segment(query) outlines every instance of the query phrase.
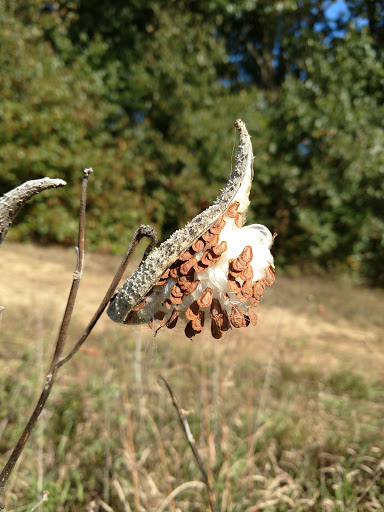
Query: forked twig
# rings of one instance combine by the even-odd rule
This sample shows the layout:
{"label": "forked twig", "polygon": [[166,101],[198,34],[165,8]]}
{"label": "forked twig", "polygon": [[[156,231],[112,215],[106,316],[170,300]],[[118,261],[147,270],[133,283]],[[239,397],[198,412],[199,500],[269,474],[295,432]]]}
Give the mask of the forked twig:
{"label": "forked twig", "polygon": [[[64,350],[70,323],[82,274],[84,257],[85,212],[86,208],[86,195],[89,175],[93,173],[93,169],[85,169],[83,179],[81,193],[81,200],[79,218],[79,224],[78,245],[76,249],[77,257],[77,262],[72,284],[63,318],[56,343],[55,350],[45,381],[44,387],[36,406],[31,415],[18,441],[0,475],[0,495],[3,494],[5,486],[39,418],[49,396],[59,369],[75,355],[87,338],[111,299],[126,268],[139,242],[144,236],[152,239],[144,254],[144,258],[157,242],[156,232],[153,227],[143,225],[138,228],[132,238],[125,255],[100,305],[81,336],[67,355],[62,356]],[[4,505],[0,501],[0,509],[4,509]]]}
{"label": "forked twig", "polygon": [[167,388],[171,398],[173,404],[177,411],[181,426],[183,430],[187,440],[191,448],[198,465],[203,478],[203,481],[207,489],[208,493],[209,502],[210,508],[212,512],[217,512],[217,505],[215,496],[212,488],[209,482],[208,475],[205,469],[201,458],[199,453],[192,433],[190,429],[189,424],[182,410],[179,405],[176,397],[168,381],[162,374],[157,377],[162,380],[165,384]]}

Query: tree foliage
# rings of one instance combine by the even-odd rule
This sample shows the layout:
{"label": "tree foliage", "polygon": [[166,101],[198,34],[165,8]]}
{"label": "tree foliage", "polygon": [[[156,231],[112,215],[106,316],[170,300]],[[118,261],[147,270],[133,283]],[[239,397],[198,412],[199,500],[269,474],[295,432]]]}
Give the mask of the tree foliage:
{"label": "tree foliage", "polygon": [[88,231],[93,246],[122,251],[132,230],[140,222],[152,223],[164,237],[209,204],[224,184],[230,169],[235,137],[233,121],[240,116],[253,136],[256,176],[249,220],[262,222],[279,232],[275,252],[280,263],[317,263],[327,268],[350,267],[377,283],[384,282],[383,95],[383,28],[380,2],[357,0],[346,2],[347,12],[331,19],[326,8],[333,3],[316,0],[273,2],[262,0],[217,0],[185,2],[122,0],[108,2],[77,0],[44,1],[6,0],[0,18],[1,67],[0,88],[0,187],[3,192],[27,179],[49,175],[66,179],[74,192],[61,191],[46,198],[37,198],[23,215],[13,232],[14,237],[73,244],[81,168],[92,166],[95,172],[89,198]]}

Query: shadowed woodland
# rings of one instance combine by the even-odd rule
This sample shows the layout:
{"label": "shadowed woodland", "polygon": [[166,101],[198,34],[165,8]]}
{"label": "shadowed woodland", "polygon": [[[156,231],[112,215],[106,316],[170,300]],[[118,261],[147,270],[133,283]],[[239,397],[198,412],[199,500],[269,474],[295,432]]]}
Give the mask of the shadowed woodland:
{"label": "shadowed woodland", "polygon": [[328,270],[349,269],[376,284],[384,280],[383,171],[383,116],[384,38],[383,9],[381,1],[260,1],[160,2],[129,2],[41,1],[5,0],[0,8],[1,73],[0,192],[5,192],[26,180],[47,175],[67,180],[73,194],[63,190],[45,200],[39,197],[21,215],[10,236],[18,240],[29,239],[73,245],[76,239],[77,207],[81,169],[92,166],[95,170],[94,183],[88,199],[88,239],[92,247],[124,252],[128,236],[141,223],[154,225],[162,240],[208,206],[225,183],[231,168],[231,148],[237,146],[232,122],[241,117],[252,136],[255,158],[255,180],[248,222],[260,221],[279,234],[274,250],[279,265],[316,264]]}

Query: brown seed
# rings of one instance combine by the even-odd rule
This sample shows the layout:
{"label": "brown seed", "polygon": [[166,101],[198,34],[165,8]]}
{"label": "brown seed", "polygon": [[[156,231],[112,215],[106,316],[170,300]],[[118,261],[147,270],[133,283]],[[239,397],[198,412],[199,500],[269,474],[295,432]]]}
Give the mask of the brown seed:
{"label": "brown seed", "polygon": [[217,256],[221,256],[227,249],[227,243],[226,241],[222,241],[219,245],[212,247],[211,251]]}
{"label": "brown seed", "polygon": [[190,295],[195,292],[197,288],[201,281],[197,280],[193,282],[188,288],[184,290],[184,295],[186,296]]}
{"label": "brown seed", "polygon": [[275,272],[274,270],[270,265],[265,271],[266,276],[265,274],[264,282],[268,287],[273,285],[273,284],[275,281]]}
{"label": "brown seed", "polygon": [[251,247],[250,246],[246,246],[241,253],[237,259],[243,263],[248,265],[252,260],[253,256],[253,252]]}
{"label": "brown seed", "polygon": [[163,275],[162,275],[160,279],[163,280],[169,279],[168,278],[170,273],[170,269],[167,269]]}
{"label": "brown seed", "polygon": [[160,310],[154,314],[154,317],[155,319],[160,321],[160,326],[164,325],[163,324],[163,320],[165,315],[165,312]]}
{"label": "brown seed", "polygon": [[222,338],[223,334],[219,326],[213,318],[211,321],[211,333],[213,337],[213,338],[218,339]]}
{"label": "brown seed", "polygon": [[180,270],[181,274],[185,275],[191,273],[193,270],[194,265],[197,263],[197,259],[194,257],[185,262],[181,265]]}
{"label": "brown seed", "polygon": [[244,223],[244,213],[239,213],[239,211],[236,215],[235,219],[235,223],[236,227],[241,228],[243,227]]}
{"label": "brown seed", "polygon": [[205,312],[200,310],[198,315],[195,319],[191,320],[192,324],[192,328],[196,331],[199,332],[203,329],[204,325]]}
{"label": "brown seed", "polygon": [[212,289],[210,288],[206,288],[197,300],[197,304],[201,307],[208,307],[211,305],[212,299]]}
{"label": "brown seed", "polygon": [[232,326],[236,328],[246,327],[246,321],[244,317],[244,315],[238,307],[233,306],[231,312],[230,318]]}
{"label": "brown seed", "polygon": [[255,313],[251,307],[249,307],[247,311],[247,315],[249,318],[253,326],[257,325],[258,318],[256,313]]}
{"label": "brown seed", "polygon": [[252,296],[253,292],[253,288],[252,281],[244,281],[242,287],[242,293],[244,297],[248,298]]}
{"label": "brown seed", "polygon": [[205,241],[200,238],[193,243],[191,249],[197,252],[203,251],[205,246]]}
{"label": "brown seed", "polygon": [[228,276],[227,282],[230,292],[237,294],[240,292],[241,292],[241,286],[237,280],[233,277],[232,276]]}
{"label": "brown seed", "polygon": [[253,288],[253,295],[256,299],[257,297],[259,298],[263,295],[265,287],[263,280],[258,280],[260,281],[255,282]]}
{"label": "brown seed", "polygon": [[219,235],[214,234],[211,240],[207,242],[207,247],[215,247],[218,243],[219,239]]}
{"label": "brown seed", "polygon": [[174,284],[172,288],[171,294],[175,297],[179,297],[178,298],[183,297],[183,292],[178,284]]}
{"label": "brown seed", "polygon": [[185,261],[186,261],[193,257],[195,253],[195,251],[190,248],[190,249],[186,251],[180,256],[179,255],[179,260],[184,262]]}
{"label": "brown seed", "polygon": [[152,319],[149,319],[148,321],[148,325],[150,329],[153,329],[153,323]]}
{"label": "brown seed", "polygon": [[245,270],[241,273],[240,277],[245,281],[252,281],[254,276],[254,272],[253,269],[251,265],[250,265],[245,268]]}
{"label": "brown seed", "polygon": [[173,309],[173,310],[170,317],[166,323],[167,328],[172,329],[176,326],[179,316],[179,311],[175,309]]}
{"label": "brown seed", "polygon": [[210,310],[210,315],[211,319],[214,319],[218,321],[222,318],[223,310],[220,302],[219,299],[213,297]]}
{"label": "brown seed", "polygon": [[182,303],[183,297],[176,297],[171,294],[169,298],[169,299],[172,304],[179,305]]}
{"label": "brown seed", "polygon": [[210,316],[211,318],[223,332],[228,330],[230,327],[228,316],[226,312],[222,307],[220,302],[217,298],[213,298],[210,310]]}
{"label": "brown seed", "polygon": [[219,256],[215,254],[212,250],[207,250],[203,255],[200,261],[203,265],[207,265],[210,266],[217,263],[220,259],[220,254]]}
{"label": "brown seed", "polygon": [[186,318],[189,320],[193,320],[198,317],[199,311],[199,304],[198,306],[196,299],[187,309],[185,313]]}
{"label": "brown seed", "polygon": [[240,277],[241,273],[247,268],[242,265],[239,265],[239,262],[236,263],[236,268],[238,268],[238,270],[235,269],[234,266],[235,259],[230,259],[228,263],[229,273],[232,276],[236,278],[236,277]]}
{"label": "brown seed", "polygon": [[208,267],[208,265],[204,265],[201,261],[197,261],[197,262],[194,267],[195,272],[197,272],[197,273],[205,271]]}
{"label": "brown seed", "polygon": [[258,305],[260,301],[260,297],[249,297],[249,300],[251,304],[253,307],[257,307],[257,305]]}
{"label": "brown seed", "polygon": [[213,240],[216,235],[208,230],[208,231],[205,232],[201,237],[204,241],[209,242]]}
{"label": "brown seed", "polygon": [[228,216],[231,218],[235,218],[236,216],[237,211],[240,204],[237,200],[236,202],[232,203],[229,207],[227,211]]}
{"label": "brown seed", "polygon": [[181,290],[184,290],[188,288],[194,281],[194,274],[190,274],[186,275],[181,275],[178,279],[177,284],[180,286]]}
{"label": "brown seed", "polygon": [[[180,273],[180,266],[176,267],[174,267],[170,269],[170,277],[177,279],[179,277]],[[179,263],[180,265],[180,262]]]}
{"label": "brown seed", "polygon": [[244,296],[242,292],[241,291],[237,293],[236,292],[236,297],[243,303],[247,301],[250,297]]}
{"label": "brown seed", "polygon": [[166,305],[165,306],[169,311],[170,307],[171,309],[172,303],[168,297],[166,300],[162,302],[162,305]]}
{"label": "brown seed", "polygon": [[247,267],[247,263],[243,262],[239,257],[235,259],[234,259],[231,265],[233,270],[233,271],[238,272],[241,274],[246,268]]}
{"label": "brown seed", "polygon": [[217,235],[220,234],[220,233],[225,226],[226,224],[226,223],[222,216],[220,219],[213,224],[210,228],[210,232]]}
{"label": "brown seed", "polygon": [[208,250],[206,251],[205,251],[201,258],[200,262],[204,265],[208,265],[207,266],[211,265],[212,260],[208,257],[210,251]]}
{"label": "brown seed", "polygon": [[185,328],[185,335],[189,338],[191,338],[195,336],[200,331],[196,331],[192,326],[192,321],[191,321],[189,322],[188,322]]}
{"label": "brown seed", "polygon": [[138,311],[142,309],[146,304],[146,300],[145,299],[143,300],[137,305],[133,308],[133,311],[137,312]]}

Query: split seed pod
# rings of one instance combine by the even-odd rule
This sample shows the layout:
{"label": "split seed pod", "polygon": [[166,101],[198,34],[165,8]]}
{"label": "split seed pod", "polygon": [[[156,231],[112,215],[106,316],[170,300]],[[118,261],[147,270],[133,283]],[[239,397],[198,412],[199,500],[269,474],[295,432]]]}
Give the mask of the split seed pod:
{"label": "split seed pod", "polygon": [[185,334],[190,338],[203,331],[205,312],[199,308],[209,308],[211,335],[218,339],[232,326],[238,328],[256,323],[257,316],[250,307],[257,305],[265,288],[272,285],[274,281],[273,257],[270,252],[274,237],[267,228],[258,224],[242,227],[249,204],[249,196],[253,175],[253,158],[251,140],[243,122],[238,120],[235,124],[240,136],[239,146],[235,164],[227,184],[213,205],[196,217],[182,229],[177,231],[146,258],[113,298],[107,311],[110,318],[116,322],[130,324],[160,322],[170,328],[174,327],[180,317],[187,322]]}

